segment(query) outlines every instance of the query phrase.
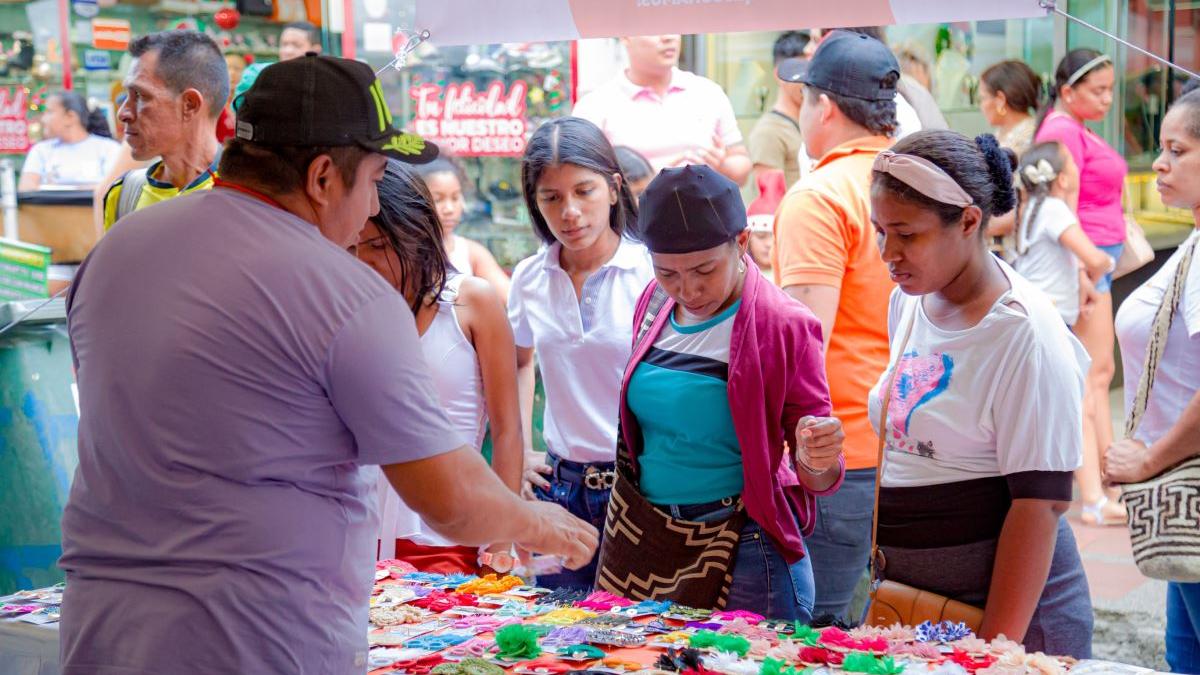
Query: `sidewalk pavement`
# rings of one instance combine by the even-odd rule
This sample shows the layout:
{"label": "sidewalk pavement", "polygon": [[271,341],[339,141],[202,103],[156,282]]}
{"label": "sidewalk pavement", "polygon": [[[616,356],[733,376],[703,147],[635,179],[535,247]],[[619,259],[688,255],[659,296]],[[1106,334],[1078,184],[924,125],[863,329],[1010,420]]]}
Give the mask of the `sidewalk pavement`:
{"label": "sidewalk pavement", "polygon": [[[1166,583],[1143,576],[1137,569],[1133,559],[1127,530],[1124,526],[1094,527],[1080,522],[1078,504],[1069,512],[1068,518],[1075,535],[1089,583],[1095,614],[1094,657],[1162,670],[1167,670],[1164,653]],[[1111,395],[1115,437],[1121,437],[1124,413],[1121,393],[1118,388]]]}

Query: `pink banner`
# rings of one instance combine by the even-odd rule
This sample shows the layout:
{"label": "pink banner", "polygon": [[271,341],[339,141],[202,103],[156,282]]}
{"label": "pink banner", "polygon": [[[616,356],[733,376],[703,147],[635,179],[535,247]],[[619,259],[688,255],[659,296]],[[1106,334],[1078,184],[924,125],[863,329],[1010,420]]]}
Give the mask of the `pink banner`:
{"label": "pink banner", "polygon": [[691,34],[913,23],[926,23],[1027,18],[1047,16],[1036,0],[848,0],[839,3],[834,0],[416,0],[415,29],[429,29],[433,43],[442,45],[563,40],[672,33]]}

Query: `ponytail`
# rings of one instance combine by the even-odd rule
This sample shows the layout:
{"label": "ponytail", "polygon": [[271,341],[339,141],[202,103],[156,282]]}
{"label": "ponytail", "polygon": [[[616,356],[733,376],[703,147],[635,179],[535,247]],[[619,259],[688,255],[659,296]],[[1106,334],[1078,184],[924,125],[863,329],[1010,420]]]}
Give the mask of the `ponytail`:
{"label": "ponytail", "polygon": [[104,113],[98,109],[91,109],[82,95],[73,91],[64,91],[56,94],[52,97],[58,99],[64,110],[75,114],[81,124],[89,134],[112,138],[112,133]]}

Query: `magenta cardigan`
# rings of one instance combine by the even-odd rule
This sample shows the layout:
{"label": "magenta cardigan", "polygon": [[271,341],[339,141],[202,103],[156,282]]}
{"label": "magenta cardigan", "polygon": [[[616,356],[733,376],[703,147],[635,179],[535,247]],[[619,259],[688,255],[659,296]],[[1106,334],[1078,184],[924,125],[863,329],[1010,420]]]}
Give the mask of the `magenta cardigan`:
{"label": "magenta cardigan", "polygon": [[[744,483],[742,498],[749,516],[771,537],[789,565],[803,558],[802,536],[811,535],[815,523],[816,497],[836,492],[844,477],[844,460],[840,462],[839,479],[827,491],[812,493],[800,483],[783,443],[795,448],[795,428],[802,416],[829,416],[831,408],[824,366],[821,324],[809,309],[764,279],[755,264],[748,259],[742,301],[733,321],[728,378],[728,394],[733,423],[742,450]],[[640,325],[657,282],[652,281],[639,298],[634,317],[635,335],[634,350],[622,379],[620,419],[624,440],[636,463],[642,438],[638,421],[626,402],[631,375],[669,319],[676,302],[668,298],[639,346],[636,340],[636,327]]]}

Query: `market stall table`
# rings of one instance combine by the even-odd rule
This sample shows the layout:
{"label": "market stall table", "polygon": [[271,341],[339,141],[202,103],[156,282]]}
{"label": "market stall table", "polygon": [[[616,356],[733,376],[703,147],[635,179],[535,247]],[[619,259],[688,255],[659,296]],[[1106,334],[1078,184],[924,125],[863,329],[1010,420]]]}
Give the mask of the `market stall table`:
{"label": "market stall table", "polygon": [[21,622],[14,619],[0,620],[0,675],[59,675],[59,631],[57,623],[38,625]]}

